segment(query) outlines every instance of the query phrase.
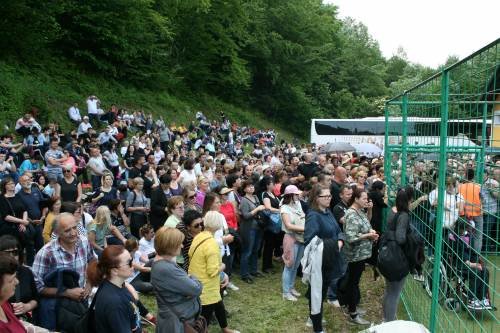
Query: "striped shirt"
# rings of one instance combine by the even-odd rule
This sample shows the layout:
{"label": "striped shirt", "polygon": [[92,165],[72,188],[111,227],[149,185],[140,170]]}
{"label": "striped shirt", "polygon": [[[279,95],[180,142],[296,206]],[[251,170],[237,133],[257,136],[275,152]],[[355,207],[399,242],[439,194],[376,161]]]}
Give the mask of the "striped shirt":
{"label": "striped shirt", "polygon": [[39,292],[45,288],[44,281],[44,277],[49,273],[57,269],[69,269],[79,273],[79,284],[82,289],[85,285],[86,270],[88,263],[96,258],[88,240],[84,238],[80,238],[76,243],[74,253],[70,253],[61,246],[58,240],[53,240],[46,244],[36,255],[32,268],[34,275],[36,286]]}

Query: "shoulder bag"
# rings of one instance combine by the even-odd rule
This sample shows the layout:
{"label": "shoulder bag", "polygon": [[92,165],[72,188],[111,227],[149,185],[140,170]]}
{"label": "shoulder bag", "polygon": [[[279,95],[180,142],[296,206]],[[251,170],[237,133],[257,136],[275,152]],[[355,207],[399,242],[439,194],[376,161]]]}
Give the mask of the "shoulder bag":
{"label": "shoulder bag", "polygon": [[[406,255],[402,247],[397,242],[395,236],[395,230],[389,229],[382,234],[379,243],[379,252],[377,262],[377,266],[381,274],[389,281],[399,281],[405,277],[410,271],[409,263]],[[398,212],[393,219],[393,226],[395,226],[400,215]]]}

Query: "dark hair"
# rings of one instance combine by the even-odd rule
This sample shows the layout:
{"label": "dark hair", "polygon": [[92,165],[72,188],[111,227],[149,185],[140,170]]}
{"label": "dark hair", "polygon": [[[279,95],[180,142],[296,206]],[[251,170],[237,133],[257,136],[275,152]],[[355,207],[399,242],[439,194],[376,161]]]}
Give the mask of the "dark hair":
{"label": "dark hair", "polygon": [[348,189],[352,189],[352,187],[350,185],[346,184],[342,184],[339,189],[339,194],[343,192],[344,190]]}
{"label": "dark hair", "polygon": [[114,198],[115,199],[110,199],[107,205],[111,212],[118,208],[121,203],[121,200]]}
{"label": "dark hair", "polygon": [[105,248],[100,257],[98,261],[92,261],[89,265],[87,269],[87,276],[89,281],[92,286],[96,286],[101,284],[105,279],[110,277],[110,273],[112,268],[117,268],[120,263],[118,258],[125,250],[124,246],[120,245],[110,245]]}
{"label": "dark hair", "polygon": [[254,182],[250,179],[246,179],[248,180],[245,180],[242,184],[241,188],[240,188],[243,193],[246,188],[246,187],[251,186],[255,186]]}
{"label": "dark hair", "polygon": [[193,221],[199,218],[202,218],[202,214],[200,213],[196,210],[189,210],[185,212],[183,216],[182,221],[185,227],[187,227],[191,225]]}
{"label": "dark hair", "polygon": [[1,182],[0,183],[0,192],[1,194],[5,194],[6,192],[6,187],[7,183],[12,182],[14,182],[15,183],[12,177],[8,176],[4,178],[3,178]]}
{"label": "dark hair", "polygon": [[319,184],[315,184],[309,193],[309,204],[310,208],[319,211],[320,209],[318,205],[317,201],[320,195],[323,190],[329,190],[328,188],[323,186]]}
{"label": "dark hair", "polygon": [[409,185],[404,188],[404,189],[406,193],[408,200],[408,201],[412,201],[414,198],[414,194],[415,192],[413,187]]}
{"label": "dark hair", "polygon": [[397,192],[395,203],[396,203],[396,208],[398,212],[409,212],[409,199],[408,194],[405,189],[402,189]]}
{"label": "dark hair", "polygon": [[171,173],[167,173],[163,174],[160,178],[160,183],[163,184],[170,184],[172,180],[172,178],[170,174]]}
{"label": "dark hair", "polygon": [[[62,202],[61,206],[60,213],[67,213],[74,214],[75,211],[77,211],[77,209],[81,208],[81,206],[80,204],[75,202],[71,202],[65,201],[66,202]],[[83,215],[83,210],[82,213]]]}
{"label": "dark hair", "polygon": [[51,211],[52,211],[55,204],[59,201],[60,201],[60,197],[56,196],[57,197],[52,197],[48,200],[47,205],[48,210]]}
{"label": "dark hair", "polygon": [[363,189],[361,189],[356,186],[354,186],[353,189],[353,194],[349,203],[349,207],[350,206],[354,203],[355,199],[359,199],[363,193],[365,193],[367,192]]}
{"label": "dark hair", "polygon": [[18,264],[21,265],[24,263],[24,255],[22,246],[18,238],[17,238],[12,235],[2,235],[4,236],[0,236],[0,252],[8,249],[17,248],[18,250]]}
{"label": "dark hair", "polygon": [[282,204],[287,204],[287,205],[291,203],[293,199],[294,195],[295,194],[285,194],[287,195],[283,195]]}
{"label": "dark hair", "polygon": [[264,176],[259,182],[257,192],[259,193],[263,193],[267,191],[267,186],[268,188],[269,184],[274,183],[273,178],[272,176]]}
{"label": "dark hair", "polygon": [[239,176],[235,173],[232,173],[226,176],[226,183],[228,188],[232,188],[234,184],[238,180]]}
{"label": "dark hair", "polygon": [[18,268],[18,264],[15,258],[9,254],[5,253],[0,253],[0,291],[3,286],[4,276],[5,275],[11,275],[16,273]]}
{"label": "dark hair", "polygon": [[202,215],[204,216],[211,208],[216,199],[219,197],[216,193],[212,192],[208,192],[210,193],[207,193],[204,199],[202,210]]}
{"label": "dark hair", "polygon": [[380,190],[384,189],[385,185],[382,181],[376,180],[378,181],[373,182],[373,183],[371,187],[372,190]]}
{"label": "dark hair", "polygon": [[473,168],[468,168],[466,172],[466,177],[468,181],[472,181],[474,179],[475,173]]}
{"label": "dark hair", "polygon": [[184,163],[183,166],[185,170],[191,170],[193,169],[195,164],[195,160],[191,159],[187,159]]}

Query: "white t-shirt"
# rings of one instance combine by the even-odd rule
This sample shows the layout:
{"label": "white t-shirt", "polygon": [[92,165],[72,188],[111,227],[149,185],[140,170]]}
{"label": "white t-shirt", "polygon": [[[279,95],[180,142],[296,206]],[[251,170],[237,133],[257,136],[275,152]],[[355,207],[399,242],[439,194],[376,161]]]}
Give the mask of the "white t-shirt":
{"label": "white t-shirt", "polygon": [[77,134],[78,136],[84,134],[88,132],[88,129],[92,128],[92,126],[89,121],[89,123],[81,122],[78,127]]}
{"label": "white t-shirt", "polygon": [[194,170],[182,170],[179,177],[183,181],[180,183],[181,187],[185,188],[187,185],[194,184],[196,187],[196,176]]}
{"label": "white t-shirt", "polygon": [[[452,229],[455,225],[455,224],[459,217],[459,204],[465,202],[463,197],[460,193],[452,194],[446,192],[445,194],[444,207],[444,211],[443,228]],[[436,201],[438,197],[438,192],[435,188],[429,195],[429,201],[431,205]]]}
{"label": "white t-shirt", "polygon": [[88,114],[98,114],[98,109],[97,107],[98,99],[92,99],[88,98],[86,102],[87,102],[87,106]]}
{"label": "white t-shirt", "polygon": [[73,106],[69,108],[68,113],[70,118],[75,121],[81,121],[81,117],[79,109]]}
{"label": "white t-shirt", "polygon": [[[97,156],[99,157],[91,157],[88,162],[89,170],[92,176],[93,175],[102,175],[103,172],[107,169],[105,164],[102,158],[102,156]],[[96,174],[92,168],[90,168],[91,166],[97,170],[99,174]]]}
{"label": "white t-shirt", "polygon": [[139,242],[139,252],[142,254],[148,255],[155,252],[154,243],[154,237],[149,241],[142,237]]}
{"label": "white t-shirt", "polygon": [[155,163],[158,164],[159,164],[161,160],[165,157],[165,153],[162,150],[158,151],[155,150],[154,153]]}

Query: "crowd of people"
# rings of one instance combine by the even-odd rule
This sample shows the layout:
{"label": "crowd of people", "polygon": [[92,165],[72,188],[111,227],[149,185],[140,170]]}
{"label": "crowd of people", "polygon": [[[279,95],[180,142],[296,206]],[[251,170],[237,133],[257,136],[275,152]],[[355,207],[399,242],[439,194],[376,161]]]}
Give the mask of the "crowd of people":
{"label": "crowd of people", "polygon": [[[77,102],[67,110],[74,129],[64,134],[54,122],[42,128],[33,114],[26,114],[16,122],[15,134],[3,134],[0,144],[0,327],[1,332],[25,332],[18,318],[51,330],[70,330],[76,319],[89,304],[95,315],[96,332],[141,332],[143,325],[155,325],[157,332],[183,332],[189,326],[201,331],[214,315],[223,333],[238,332],[230,327],[223,299],[229,292],[237,292],[240,284],[258,283],[282,269],[282,299],[294,303],[301,295],[295,287],[297,274],[308,284],[309,316],[307,323],[315,332],[323,332],[323,302],[341,307],[349,321],[361,325],[369,324],[361,307],[360,278],[367,265],[371,265],[377,279],[377,241],[382,233],[384,210],[391,212],[387,221],[403,247],[410,224],[423,229],[411,221],[410,212],[422,215],[436,205],[437,191],[432,188],[432,168],[418,161],[407,175],[410,186],[394,193],[387,190],[382,159],[324,153],[312,146],[277,142],[274,129],[260,130],[235,124],[221,113],[219,120],[208,120],[200,111],[189,125],[168,124],[141,111],[130,113],[113,105],[105,113],[96,95],[87,98],[87,113],[82,117]],[[492,237],[497,192],[490,191],[491,201],[481,194],[482,208],[462,203],[477,201],[472,167],[463,170],[466,180],[456,195],[457,180],[451,176],[447,180],[450,202],[446,201],[445,228],[453,229],[460,216],[472,217],[477,227],[471,246],[463,247],[464,263],[486,278],[487,272],[476,259],[482,247],[483,215],[488,236]],[[404,285],[404,278],[399,281],[387,281],[383,304],[383,321],[395,320],[399,296]],[[155,294],[158,311],[153,313],[143,305],[138,294]],[[488,306],[484,285],[470,298],[475,307]],[[496,170],[486,181],[489,189],[498,189]],[[395,165],[393,177],[398,181],[401,160],[396,155],[391,162]],[[421,230],[430,245],[436,233]],[[389,195],[394,198],[395,207],[388,207]],[[421,221],[430,221],[432,216],[422,216]]]}

